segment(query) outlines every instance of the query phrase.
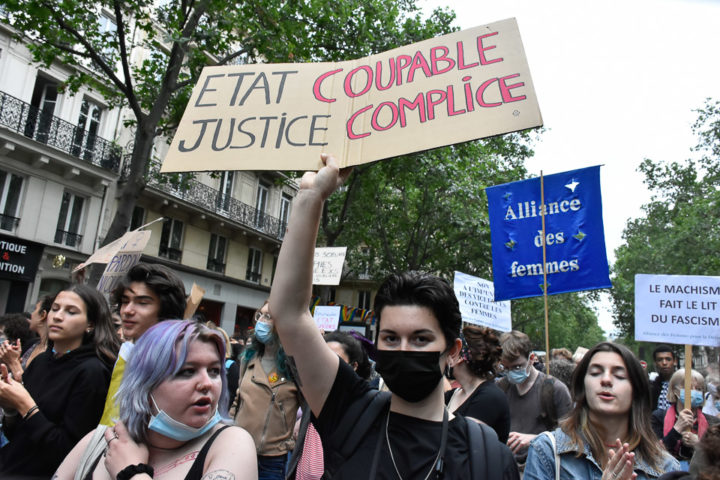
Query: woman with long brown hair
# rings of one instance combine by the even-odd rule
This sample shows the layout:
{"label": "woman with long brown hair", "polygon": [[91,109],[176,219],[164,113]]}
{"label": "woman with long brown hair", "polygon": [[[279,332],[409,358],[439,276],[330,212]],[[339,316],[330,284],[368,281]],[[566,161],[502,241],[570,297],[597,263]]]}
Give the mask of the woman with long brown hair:
{"label": "woman with long brown hair", "polygon": [[608,342],[602,342],[588,351],[576,369],[572,381],[572,393],[575,406],[568,416],[562,420],[558,429],[540,435],[531,443],[524,476],[524,480],[543,480],[580,478],[598,480],[614,480],[651,479],[678,468],[678,462],[662,449],[650,426],[650,389],[648,380],[639,362],[631,351],[624,346]]}

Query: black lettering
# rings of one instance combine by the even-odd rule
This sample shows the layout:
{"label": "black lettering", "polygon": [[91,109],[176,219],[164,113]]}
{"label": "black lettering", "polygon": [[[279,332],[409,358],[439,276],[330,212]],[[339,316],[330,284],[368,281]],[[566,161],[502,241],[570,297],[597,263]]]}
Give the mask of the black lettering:
{"label": "black lettering", "polygon": [[178,145],[178,150],[181,152],[189,152],[197,149],[200,145],[206,131],[207,125],[209,123],[219,121],[216,119],[208,119],[206,120],[199,120],[193,121],[193,124],[202,124],[201,128],[200,133],[194,145],[190,148],[185,148],[185,140],[181,140]]}
{"label": "black lettering", "polygon": [[224,74],[215,74],[213,75],[208,75],[205,80],[204,84],[199,94],[194,107],[202,107],[217,106],[217,103],[201,104],[200,103],[205,92],[213,92],[217,90],[208,88],[209,83],[212,78],[224,77]]}

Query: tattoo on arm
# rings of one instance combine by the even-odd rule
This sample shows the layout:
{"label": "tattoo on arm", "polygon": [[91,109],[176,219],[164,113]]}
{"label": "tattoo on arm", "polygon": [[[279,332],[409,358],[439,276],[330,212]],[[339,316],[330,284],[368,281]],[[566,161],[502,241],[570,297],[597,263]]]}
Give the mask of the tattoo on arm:
{"label": "tattoo on arm", "polygon": [[235,475],[231,472],[227,470],[214,470],[207,473],[200,480],[235,480]]}

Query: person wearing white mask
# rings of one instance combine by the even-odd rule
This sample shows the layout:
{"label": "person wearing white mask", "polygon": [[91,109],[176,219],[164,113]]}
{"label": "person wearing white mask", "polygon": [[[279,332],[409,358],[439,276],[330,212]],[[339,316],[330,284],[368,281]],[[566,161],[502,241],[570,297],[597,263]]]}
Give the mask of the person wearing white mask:
{"label": "person wearing white mask", "polygon": [[501,363],[507,376],[497,383],[506,394],[509,402],[511,423],[508,444],[520,466],[524,464],[530,442],[541,432],[555,429],[560,418],[570,411],[572,405],[568,388],[560,381],[537,370],[533,365],[536,357],[532,350],[532,344],[527,334],[517,331],[502,334],[500,341],[503,349]]}
{"label": "person wearing white mask", "polygon": [[268,302],[255,312],[255,328],[249,345],[243,353],[240,371],[240,382],[233,411],[236,424],[247,430],[253,437],[257,449],[258,472],[260,480],[284,480],[287,460],[295,445],[293,429],[300,402],[299,391],[285,353],[274,327],[273,319],[268,315]]}

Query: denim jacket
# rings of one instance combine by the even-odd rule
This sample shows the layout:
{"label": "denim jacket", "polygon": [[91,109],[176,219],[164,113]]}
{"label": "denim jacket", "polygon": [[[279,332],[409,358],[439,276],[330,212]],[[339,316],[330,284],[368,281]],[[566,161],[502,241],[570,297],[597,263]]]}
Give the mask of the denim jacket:
{"label": "denim jacket", "polygon": [[[552,432],[555,438],[558,452],[560,456],[560,480],[566,480],[579,479],[600,480],[602,476],[602,469],[592,454],[588,443],[584,444],[584,455],[577,457],[577,451],[569,436],[559,428]],[[524,473],[524,480],[555,480],[555,462],[552,444],[546,433],[539,435],[531,442]],[[679,470],[680,465],[673,457],[665,453],[662,470],[657,470],[640,459],[636,458],[635,465],[638,480],[654,479],[668,471]]]}

